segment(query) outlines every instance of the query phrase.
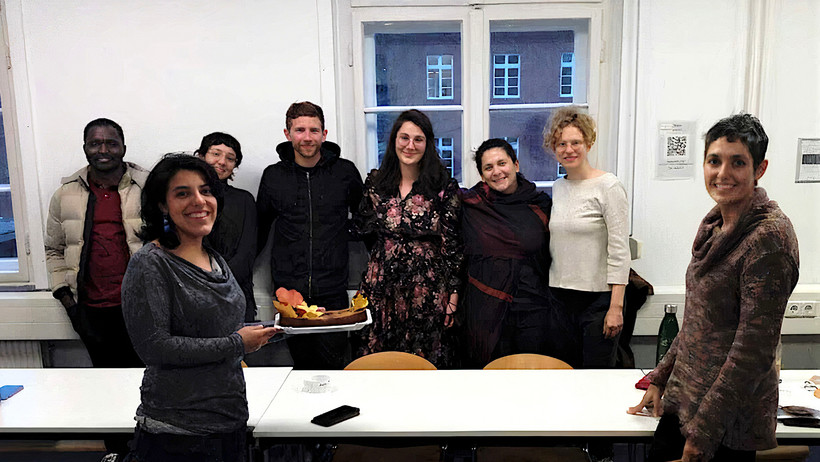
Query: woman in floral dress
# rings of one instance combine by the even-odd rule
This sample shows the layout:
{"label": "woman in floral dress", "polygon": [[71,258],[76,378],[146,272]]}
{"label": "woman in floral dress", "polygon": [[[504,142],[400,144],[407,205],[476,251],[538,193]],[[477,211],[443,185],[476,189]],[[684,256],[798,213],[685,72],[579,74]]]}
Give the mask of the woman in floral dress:
{"label": "woman in floral dress", "polygon": [[359,351],[361,355],[384,351],[404,351],[424,357],[439,367],[450,365],[453,352],[441,341],[444,330],[452,324],[458,297],[456,290],[459,285],[458,269],[463,258],[458,215],[460,204],[457,182],[451,178],[436,152],[432,124],[426,115],[417,110],[408,110],[400,114],[392,128],[386,153],[379,169],[371,171],[365,183],[365,194],[355,222],[358,233],[363,236],[371,251],[370,260],[361,285],[361,293],[369,299],[374,318],[371,326],[363,331],[363,343]]}

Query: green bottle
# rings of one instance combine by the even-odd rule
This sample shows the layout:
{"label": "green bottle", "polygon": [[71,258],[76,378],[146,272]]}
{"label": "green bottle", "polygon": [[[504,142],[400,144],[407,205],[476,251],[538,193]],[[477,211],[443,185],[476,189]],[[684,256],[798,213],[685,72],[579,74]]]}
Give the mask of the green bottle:
{"label": "green bottle", "polygon": [[671,304],[665,304],[665,314],[659,326],[656,360],[656,364],[660,362],[666,354],[679,331],[679,325],[676,317],[677,305]]}

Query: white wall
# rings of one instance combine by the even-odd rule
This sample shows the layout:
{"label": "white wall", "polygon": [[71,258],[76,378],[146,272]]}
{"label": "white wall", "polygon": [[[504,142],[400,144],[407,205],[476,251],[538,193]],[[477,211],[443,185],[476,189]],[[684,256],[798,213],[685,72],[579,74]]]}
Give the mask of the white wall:
{"label": "white wall", "polygon": [[[755,112],[753,108],[745,108],[749,92],[759,91],[747,80],[747,66],[755,51],[747,49],[747,39],[754,30],[749,24],[749,8],[759,0],[739,1],[696,0],[684,2],[673,0],[639,1],[639,22],[633,212],[633,236],[643,242],[643,258],[634,262],[634,268],[662,293],[682,293],[685,270],[691,255],[691,244],[699,222],[714,204],[706,192],[702,175],[703,135],[717,119],[745,110]],[[763,59],[759,95],[761,108],[758,114],[771,140],[768,152],[769,168],[760,183],[792,219],[800,242],[801,274],[799,284],[816,291],[811,285],[820,283],[819,240],[816,233],[820,224],[820,184],[794,184],[797,137],[820,137],[820,112],[818,96],[820,61],[820,4],[813,0],[791,1],[769,1],[764,12]],[[655,160],[658,147],[658,122],[670,120],[688,120],[696,122],[698,140],[693,151],[696,155],[695,176],[690,180],[666,181],[655,179]]]}
{"label": "white wall", "polygon": [[771,139],[769,149],[771,159],[762,183],[792,221],[799,238],[801,285],[815,285],[820,293],[820,183],[794,184],[798,138],[820,138],[820,3],[815,0],[779,0],[771,2],[771,9],[767,11],[765,36],[768,41],[764,50],[765,70],[761,95],[761,119]]}
{"label": "white wall", "polygon": [[320,48],[331,48],[332,43],[320,44],[320,14],[315,1],[291,0],[234,2],[183,0],[155,2],[31,0],[21,0],[36,152],[38,163],[38,178],[43,211],[60,178],[86,164],[81,147],[83,126],[95,117],[107,116],[124,126],[128,159],[150,168],[164,152],[195,149],[204,134],[218,130],[234,134],[243,145],[244,159],[233,184],[256,193],[262,168],[276,161],[274,146],[283,140],[284,112],[291,102],[308,99],[323,105],[320,66]]}

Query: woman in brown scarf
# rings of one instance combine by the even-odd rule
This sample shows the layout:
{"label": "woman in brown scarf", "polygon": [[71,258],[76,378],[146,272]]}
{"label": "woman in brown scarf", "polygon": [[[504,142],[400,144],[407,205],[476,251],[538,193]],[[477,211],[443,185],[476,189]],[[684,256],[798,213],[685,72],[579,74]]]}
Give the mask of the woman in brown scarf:
{"label": "woman in brown scarf", "polygon": [[701,223],[694,242],[691,261],[686,274],[686,304],[682,329],[665,357],[649,376],[651,384],[640,404],[628,410],[634,415],[646,406],[661,416],[649,460],[720,461],[754,461],[755,451],[776,447],[775,435],[778,388],[775,354],[787,301],[798,280],[798,244],[791,222],[774,201],[769,200],[764,189],[756,186],[766,170],[768,161],[764,159],[768,139],[758,119],[742,113],[719,121],[706,133],[704,171],[707,191],[717,204]]}

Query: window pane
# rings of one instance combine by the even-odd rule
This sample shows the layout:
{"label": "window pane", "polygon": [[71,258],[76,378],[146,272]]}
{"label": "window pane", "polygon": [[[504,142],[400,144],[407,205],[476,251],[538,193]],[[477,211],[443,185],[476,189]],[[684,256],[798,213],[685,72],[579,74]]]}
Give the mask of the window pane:
{"label": "window pane", "polygon": [[552,153],[547,153],[543,147],[543,130],[551,114],[549,110],[541,109],[534,110],[490,110],[490,138],[517,138],[520,170],[530,181],[551,181],[556,179],[557,163]]}
{"label": "window pane", "polygon": [[[433,125],[434,134],[436,139],[445,146],[452,149],[452,165],[451,173],[460,183],[462,175],[462,115],[460,111],[429,111],[424,113],[430,118]],[[389,113],[367,114],[366,119],[369,128],[375,124],[377,142],[378,164],[370,167],[377,168],[381,163],[388,146],[388,139],[392,126],[399,114],[398,112],[387,112]],[[449,152],[445,153],[449,156]]]}
{"label": "window pane", "polygon": [[[560,30],[526,30],[527,25],[516,25],[511,22],[492,22],[491,24],[490,53],[494,56],[493,75],[498,78],[498,65],[508,65],[508,77],[520,77],[515,83],[505,82],[508,87],[517,87],[516,92],[508,91],[500,94],[494,91],[490,104],[500,104],[521,103],[525,104],[552,103],[572,103],[572,98],[562,97],[558,79],[543,78],[543,76],[561,76],[563,55],[571,55],[565,50],[574,50],[576,33],[572,30],[561,30],[552,23],[550,28],[542,25],[542,29],[558,29]],[[505,100],[504,96],[508,97],[515,96],[514,100]],[[503,56],[507,57],[506,64],[504,60],[499,60]],[[494,86],[501,86],[496,81]],[[531,76],[542,76],[536,79]]]}
{"label": "window pane", "polygon": [[[452,104],[461,104],[460,77],[460,33],[442,32],[438,33],[374,33],[375,57],[376,106],[406,106]],[[440,77],[444,69],[448,69],[453,78],[453,91],[449,98],[441,99],[440,84],[431,81]],[[433,84],[437,90],[432,92],[428,83]]]}
{"label": "window pane", "polygon": [[11,193],[9,169],[8,165],[2,106],[0,101],[0,273],[10,272],[15,273],[19,271],[19,266],[17,258],[17,245]]}

